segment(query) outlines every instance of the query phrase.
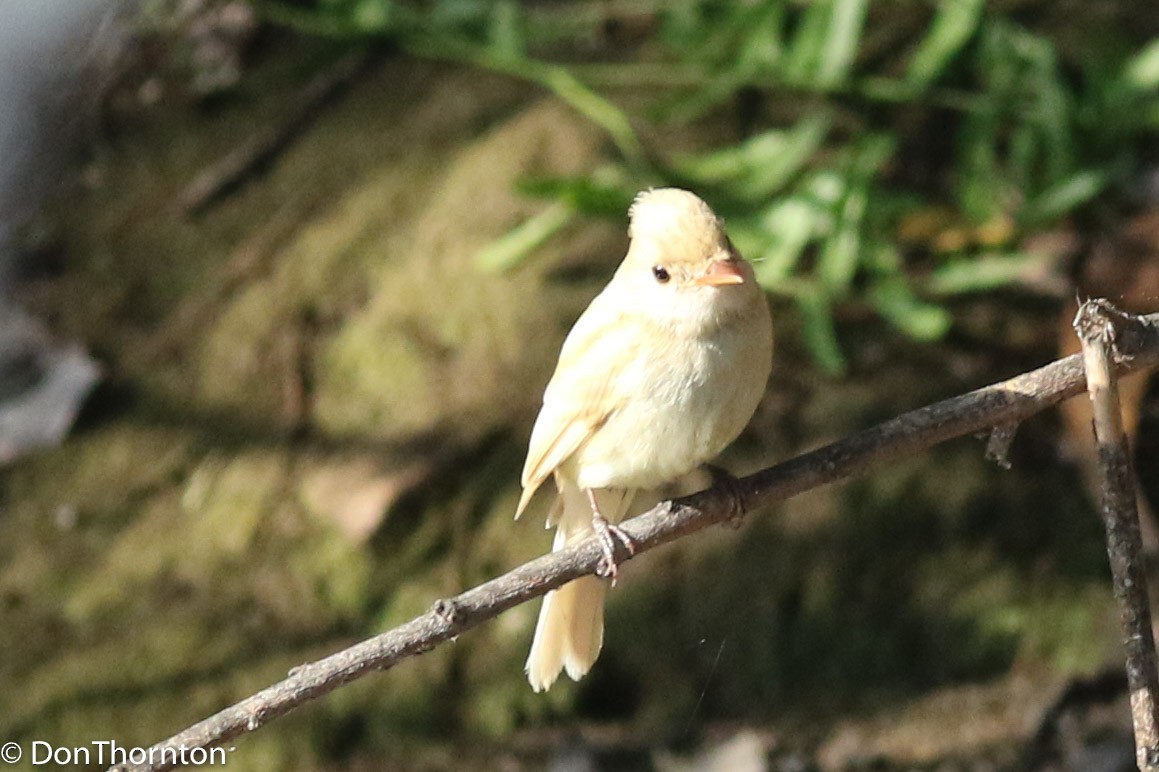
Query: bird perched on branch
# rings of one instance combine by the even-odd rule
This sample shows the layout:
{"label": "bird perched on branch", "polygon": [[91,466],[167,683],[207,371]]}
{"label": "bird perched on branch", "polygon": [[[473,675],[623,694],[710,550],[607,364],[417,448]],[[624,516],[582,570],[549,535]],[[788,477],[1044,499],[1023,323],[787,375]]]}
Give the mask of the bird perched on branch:
{"label": "bird perched on branch", "polygon": [[562,670],[576,681],[590,670],[602,647],[605,592],[617,575],[616,542],[633,551],[631,540],[615,525],[625,517],[636,491],[662,486],[712,459],[740,434],[763,396],[771,366],[772,330],[767,301],[750,265],[737,253],[717,216],[701,198],[681,189],[665,188],[639,193],[629,211],[629,251],[609,283],[584,311],[565,340],[532,432],[522,478],[523,492],[515,515],[519,518],[537,489],[552,476],[559,494],[546,522],[557,529],[552,550],[559,550],[595,535],[605,552],[599,576],[582,576],[545,596],[525,670],[535,692],[550,688]]}

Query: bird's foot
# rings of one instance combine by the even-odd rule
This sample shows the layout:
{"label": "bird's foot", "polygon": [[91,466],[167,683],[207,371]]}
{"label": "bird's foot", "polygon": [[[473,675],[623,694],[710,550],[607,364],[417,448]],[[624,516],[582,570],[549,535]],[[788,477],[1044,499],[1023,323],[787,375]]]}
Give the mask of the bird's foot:
{"label": "bird's foot", "polygon": [[595,533],[600,543],[603,555],[597,569],[599,575],[610,579],[614,587],[618,579],[618,561],[616,557],[617,544],[622,544],[629,556],[633,556],[636,550],[634,542],[623,529],[611,523],[598,512],[594,512],[592,522]]}
{"label": "bird's foot", "polygon": [[727,499],[728,514],[723,524],[734,529],[739,529],[744,520],[745,508],[742,490],[738,478],[723,468],[707,463],[704,468],[708,471],[712,479],[712,487],[720,490]]}
{"label": "bird's foot", "polygon": [[596,536],[600,543],[603,556],[597,567],[597,574],[610,579],[614,587],[618,579],[618,562],[616,556],[617,541],[623,545],[627,552],[629,557],[634,555],[636,550],[635,545],[629,536],[622,529],[608,521],[601,512],[593,489],[587,489],[586,493],[592,512],[592,525]]}

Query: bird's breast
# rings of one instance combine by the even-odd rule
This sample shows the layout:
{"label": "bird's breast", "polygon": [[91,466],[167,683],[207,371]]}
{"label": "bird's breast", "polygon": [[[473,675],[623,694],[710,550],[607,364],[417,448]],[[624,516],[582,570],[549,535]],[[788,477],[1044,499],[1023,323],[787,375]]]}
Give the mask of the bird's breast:
{"label": "bird's breast", "polygon": [[652,488],[675,479],[716,456],[743,430],[762,397],[770,369],[771,333],[767,316],[758,315],[753,319],[718,330],[707,336],[671,334],[646,347],[622,373],[624,391],[633,396],[604,423],[578,451],[572,460],[576,482],[583,488],[625,487]]}

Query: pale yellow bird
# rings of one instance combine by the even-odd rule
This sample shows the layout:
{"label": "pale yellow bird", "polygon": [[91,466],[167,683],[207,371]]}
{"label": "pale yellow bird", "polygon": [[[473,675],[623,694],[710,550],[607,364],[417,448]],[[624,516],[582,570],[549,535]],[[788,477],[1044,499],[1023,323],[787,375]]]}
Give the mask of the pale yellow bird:
{"label": "pale yellow bird", "polygon": [[[535,492],[551,476],[559,493],[546,525],[556,528],[553,551],[595,535],[601,539],[606,557],[600,573],[615,578],[615,540],[632,545],[615,525],[624,517],[637,490],[656,488],[711,460],[735,439],[749,421],[763,395],[771,368],[772,330],[766,297],[755,281],[753,269],[734,249],[720,220],[703,200],[687,191],[667,187],[638,194],[629,212],[629,251],[610,282],[582,314],[567,337],[532,431],[516,518],[523,512]],[[604,603],[609,579],[588,575],[546,594],[525,669],[535,692],[549,688],[563,670],[576,681],[589,671],[602,648]]]}

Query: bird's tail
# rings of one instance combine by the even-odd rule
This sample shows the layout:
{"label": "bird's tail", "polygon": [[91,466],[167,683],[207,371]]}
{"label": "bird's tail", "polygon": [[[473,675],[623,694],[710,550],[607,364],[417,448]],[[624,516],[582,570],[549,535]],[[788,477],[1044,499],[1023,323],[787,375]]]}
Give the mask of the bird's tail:
{"label": "bird's tail", "polygon": [[[539,616],[530,652],[525,668],[531,686],[537,692],[548,689],[563,670],[574,680],[578,680],[590,670],[602,647],[604,628],[603,616],[608,580],[593,576],[584,576],[546,594]],[[586,494],[573,483],[558,475],[559,496],[554,517],[549,517],[548,526],[554,525],[557,529],[553,545],[554,552],[593,536],[592,510]],[[596,490],[595,495],[601,513],[612,524],[618,523],[624,516],[632,498],[631,492],[619,490]]]}

